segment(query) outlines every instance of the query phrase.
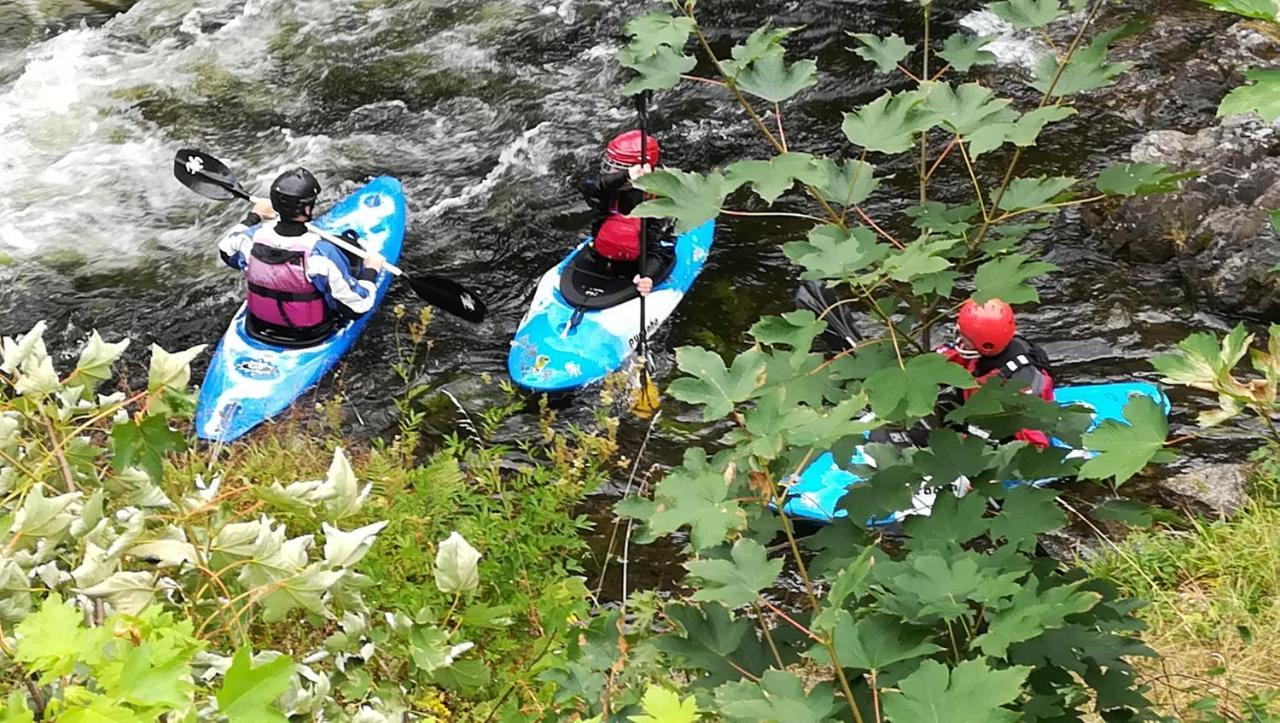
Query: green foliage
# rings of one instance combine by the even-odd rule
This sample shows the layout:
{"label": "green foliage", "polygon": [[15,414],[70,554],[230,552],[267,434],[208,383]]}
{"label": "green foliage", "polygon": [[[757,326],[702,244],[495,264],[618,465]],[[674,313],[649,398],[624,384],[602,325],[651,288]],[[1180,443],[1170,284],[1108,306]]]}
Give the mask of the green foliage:
{"label": "green foliage", "polygon": [[289,657],[280,656],[261,666],[253,666],[251,650],[242,647],[234,655],[230,666],[224,675],[224,684],[217,694],[218,709],[225,714],[231,723],[269,722],[274,723],[288,720],[273,707],[273,702],[289,689],[293,664]]}
{"label": "green foliage", "polygon": [[1280,5],[1274,0],[1199,0],[1202,2],[1218,10],[1260,20],[1280,21]]}
{"label": "green foliage", "polygon": [[164,416],[157,415],[148,417],[139,423],[128,421],[115,424],[111,429],[112,466],[119,471],[136,465],[144,470],[154,483],[163,478],[163,459],[167,454],[186,451],[186,439],[180,433],[170,429]]}
{"label": "green foliage", "polygon": [[1217,113],[1219,117],[1257,112],[1264,122],[1271,123],[1280,118],[1280,70],[1249,70],[1245,74],[1247,80],[1253,84],[1238,87],[1228,93],[1221,103]]}
{"label": "green foliage", "polygon": [[646,691],[641,702],[644,715],[631,716],[628,720],[632,723],[695,723],[699,718],[700,712],[695,699],[691,696],[683,699],[675,692],[652,684]]}
{"label": "green foliage", "polygon": [[672,87],[680,82],[680,76],[695,68],[696,58],[683,54],[682,49],[695,25],[691,19],[655,13],[631,20],[624,29],[633,40],[617,53],[617,58],[620,64],[637,72],[639,77],[624,86],[623,93],[633,94],[648,90],[659,90]]}
{"label": "green foliage", "polygon": [[975,37],[962,33],[955,33],[947,38],[942,49],[937,51],[937,55],[947,61],[952,67],[961,72],[966,72],[976,65],[992,64],[996,62],[996,56],[989,51],[984,49],[994,38],[989,36]]}
{"label": "green foliage", "polygon": [[908,45],[897,33],[885,38],[881,38],[872,34],[848,33],[864,46],[854,51],[861,57],[875,64],[880,72],[887,73],[895,71],[900,63],[913,51],[915,45]]}
{"label": "green foliage", "polygon": [[[1154,357],[1151,361],[1154,368],[1162,374],[1164,381],[1216,393],[1218,398],[1218,408],[1205,411],[1199,415],[1199,424],[1208,427],[1216,426],[1236,416],[1246,409],[1251,409],[1266,423],[1273,439],[1277,436],[1270,421],[1280,407],[1277,401],[1277,391],[1280,386],[1280,325],[1270,326],[1268,344],[1265,350],[1249,349],[1255,338],[1241,323],[1219,341],[1215,334],[1204,332],[1192,334],[1178,344],[1178,352]],[[1235,370],[1247,353],[1258,378],[1244,379],[1236,375]]]}
{"label": "green foliage", "polygon": [[[1016,166],[1038,154],[1015,154],[1010,169],[972,168],[1006,143],[1031,148],[1045,128],[1076,113],[1059,99],[1105,85],[1128,66],[1107,61],[1108,47],[1133,27],[1101,33],[1073,53],[1042,62],[1034,83],[1046,96],[1026,111],[982,84],[948,78],[994,59],[983,38],[930,39],[928,51],[950,65],[903,69],[908,85],[845,111],[839,130],[850,144],[830,157],[788,141],[782,107],[764,123],[758,99],[781,104],[817,80],[813,62],[785,63],[788,29],[761,27],[721,58],[714,43],[700,48],[726,91],[775,153],[704,174],[650,175],[637,184],[660,197],[642,212],[676,219],[684,228],[722,212],[733,190],[750,185],[754,212],[809,220],[782,249],[806,279],[819,280],[833,292],[833,307],[776,314],[757,321],[734,356],[682,346],[669,395],[694,407],[715,438],[716,453],[694,447],[645,494],[622,500],[614,510],[638,528],[633,544],[665,540],[683,548],[687,575],[669,600],[634,595],[616,612],[596,616],[540,679],[555,683],[559,717],[690,718],[707,709],[728,720],[992,721],[997,720],[1143,720],[1154,716],[1127,657],[1150,654],[1134,637],[1133,604],[1079,573],[1034,556],[1039,536],[1066,524],[1056,492],[1004,481],[1089,477],[1124,479],[1165,455],[1165,412],[1145,397],[1129,402],[1126,425],[1110,421],[1084,436],[1092,417],[1025,393],[1024,385],[991,379],[956,408],[938,409],[940,391],[978,385],[965,369],[929,349],[941,324],[965,294],[1022,303],[1039,300],[1032,280],[1056,270],[1022,240],[1066,207],[1101,200],[1072,198],[1078,180]],[[827,528],[806,538],[776,512],[807,499],[795,477],[828,450],[852,481]],[[1133,164],[1104,172],[1097,184],[1105,195],[1171,191],[1182,176],[1157,167]],[[1021,29],[1038,28],[1084,6],[1079,0],[1008,0],[989,7]],[[889,74],[911,61],[913,47],[900,38],[861,34],[857,54]],[[1090,451],[1089,460],[1011,440],[1020,429],[1037,429]],[[926,420],[930,431],[926,448],[870,443],[865,434],[910,430]],[[864,530],[868,520],[905,520],[896,545]],[[663,25],[640,48],[681,46],[686,37]],[[833,330],[854,348],[826,353],[819,339]],[[863,203],[877,193],[894,215],[872,219]],[[935,198],[938,176],[960,173],[943,204]],[[699,29],[696,4],[673,5],[675,16]],[[905,154],[876,164],[893,171],[878,179],[866,153]],[[774,604],[779,575],[800,594]],[[916,184],[902,183],[907,168],[915,168]],[[1035,212],[1036,223],[1009,223]]]}
{"label": "green foliage", "polygon": [[1080,477],[1094,479],[1114,478],[1117,484],[1125,482],[1151,462],[1162,463],[1172,460],[1174,454],[1164,448],[1168,430],[1164,410],[1146,395],[1134,396],[1125,406],[1125,416],[1129,423],[1108,420],[1086,435],[1085,442],[1088,449],[1097,451],[1098,455],[1085,462],[1080,471]]}
{"label": "green foliage", "polygon": [[1141,163],[1129,163],[1111,166],[1102,172],[1097,179],[1097,189],[1103,193],[1129,196],[1167,193],[1179,190],[1181,181],[1199,175],[1194,172],[1174,173],[1161,164]]}

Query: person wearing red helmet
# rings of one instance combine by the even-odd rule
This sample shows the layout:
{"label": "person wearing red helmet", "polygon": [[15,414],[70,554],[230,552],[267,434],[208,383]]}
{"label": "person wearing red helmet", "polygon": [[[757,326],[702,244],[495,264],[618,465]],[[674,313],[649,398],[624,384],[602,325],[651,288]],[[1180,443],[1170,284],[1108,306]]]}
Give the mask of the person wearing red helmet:
{"label": "person wearing red helmet", "polygon": [[[1053,401],[1053,380],[1047,355],[1042,348],[1018,335],[1015,314],[1010,305],[999,299],[991,299],[981,305],[969,298],[961,307],[957,321],[957,337],[955,343],[939,347],[937,351],[969,371],[980,384],[997,376],[1026,383],[1028,393],[1037,395],[1046,400]],[[1015,439],[1026,441],[1043,448],[1049,445],[1048,437],[1042,432],[1035,430],[1022,430],[1015,435]],[[977,388],[962,391],[962,399],[968,399]]]}
{"label": "person wearing red helmet", "polygon": [[[614,137],[606,146],[602,172],[580,181],[580,191],[594,213],[591,229],[593,240],[585,252],[589,254],[591,265],[605,273],[623,277],[632,277],[641,295],[647,295],[652,289],[652,279],[642,274],[639,264],[641,219],[629,215],[644,199],[644,193],[630,184],[650,171],[661,162],[661,147],[653,136],[643,136],[647,142],[642,150],[642,134],[640,130],[630,130]],[[649,253],[655,257],[672,254],[670,224],[652,218],[647,224]]]}

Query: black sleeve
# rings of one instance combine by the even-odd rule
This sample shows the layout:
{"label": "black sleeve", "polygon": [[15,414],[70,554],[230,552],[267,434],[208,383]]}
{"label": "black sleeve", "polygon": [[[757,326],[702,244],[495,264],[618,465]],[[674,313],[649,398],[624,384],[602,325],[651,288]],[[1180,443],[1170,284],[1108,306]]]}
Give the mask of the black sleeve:
{"label": "black sleeve", "polygon": [[262,218],[257,214],[252,211],[250,211],[246,216],[242,223],[246,226],[253,226],[262,222]]}
{"label": "black sleeve", "polygon": [[586,201],[593,211],[602,214],[608,212],[618,194],[629,179],[629,173],[619,172],[590,177],[582,180],[579,185],[579,189]]}
{"label": "black sleeve", "polygon": [[361,266],[360,270],[356,275],[357,281],[375,281],[377,277],[378,272],[375,271],[366,267]]}

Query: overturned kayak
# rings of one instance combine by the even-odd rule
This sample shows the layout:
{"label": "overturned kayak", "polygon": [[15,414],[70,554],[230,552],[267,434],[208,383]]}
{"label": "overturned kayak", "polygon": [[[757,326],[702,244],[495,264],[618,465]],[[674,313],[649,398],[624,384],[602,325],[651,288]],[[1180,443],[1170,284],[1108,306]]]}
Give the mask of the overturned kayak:
{"label": "overturned kayak", "polygon": [[[581,263],[579,255],[589,242],[583,242],[563,261],[543,275],[534,294],[531,305],[517,329],[508,356],[508,371],[515,384],[536,392],[564,392],[586,386],[624,368],[633,355],[640,337],[639,298],[630,279],[604,277]],[[674,311],[701,272],[711,247],[714,233],[714,221],[709,221],[677,237],[673,254],[665,265],[656,260],[647,270],[656,283],[646,302],[646,336],[651,336]]]}
{"label": "overturned kayak", "polygon": [[[198,438],[223,442],[233,440],[289,408],[295,400],[329,372],[358,339],[391,285],[392,275],[384,270],[378,274],[375,306],[369,312],[338,326],[331,336],[318,343],[298,349],[253,339],[246,329],[247,307],[242,305],[216,349],[202,385],[196,413],[196,431]],[[401,253],[408,212],[401,184],[394,178],[383,176],[374,179],[342,200],[313,224],[336,234],[349,229],[357,232],[364,249],[377,252],[394,265]]]}
{"label": "overturned kayak", "polygon": [[[828,452],[817,458],[791,484],[784,510],[789,517],[821,523],[828,523],[847,514],[838,504],[849,488],[861,480],[857,476],[836,464],[832,454]],[[1170,406],[1168,400],[1155,384],[1143,382],[1129,382],[1092,385],[1066,386],[1054,390],[1055,401],[1064,406],[1076,404],[1090,408],[1093,413],[1093,427],[1106,420],[1126,421],[1122,410],[1133,395],[1145,395],[1160,405],[1167,416]],[[937,494],[927,486],[912,496],[912,508],[869,521],[870,526],[887,526],[900,522],[910,515],[929,515]],[[852,465],[869,463],[861,447],[856,447]],[[1053,480],[1037,480],[1029,483],[1040,486]],[[1055,446],[1066,447],[1054,439]]]}

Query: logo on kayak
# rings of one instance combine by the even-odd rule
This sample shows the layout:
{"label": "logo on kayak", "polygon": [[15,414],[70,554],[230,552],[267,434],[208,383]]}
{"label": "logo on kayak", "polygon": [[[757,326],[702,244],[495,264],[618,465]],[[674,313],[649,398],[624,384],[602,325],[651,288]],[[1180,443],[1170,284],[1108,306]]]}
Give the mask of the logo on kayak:
{"label": "logo on kayak", "polygon": [[533,371],[540,371],[547,366],[550,360],[548,356],[544,355],[539,355],[536,359],[533,366]]}
{"label": "logo on kayak", "polygon": [[186,161],[185,166],[186,169],[190,174],[194,175],[202,171],[204,167],[203,160],[201,157],[193,156]]}
{"label": "logo on kayak", "polygon": [[473,311],[476,309],[473,297],[469,294],[463,293],[460,298],[462,304],[467,311]]}
{"label": "logo on kayak", "polygon": [[249,357],[241,357],[235,361],[235,368],[242,374],[247,377],[255,379],[269,379],[278,376],[279,372],[278,368],[271,362],[266,360]]}

